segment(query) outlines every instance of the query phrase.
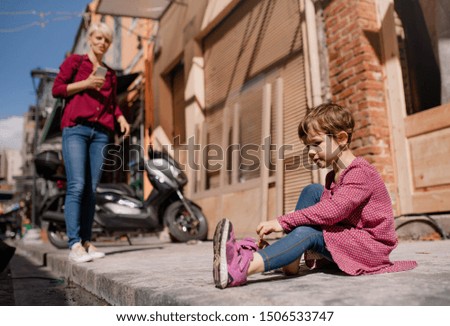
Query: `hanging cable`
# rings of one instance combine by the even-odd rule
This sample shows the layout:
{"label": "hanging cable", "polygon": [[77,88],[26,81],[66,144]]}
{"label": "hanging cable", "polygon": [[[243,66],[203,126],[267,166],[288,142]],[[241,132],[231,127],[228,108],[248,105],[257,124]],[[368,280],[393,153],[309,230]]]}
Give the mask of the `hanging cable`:
{"label": "hanging cable", "polygon": [[79,16],[83,14],[79,12],[59,11],[52,11],[46,12],[34,10],[27,10],[29,11],[24,11],[4,12],[0,12],[0,16],[4,16],[29,15],[37,15],[41,17],[43,17],[51,15],[69,15],[73,16],[77,15]]}
{"label": "hanging cable", "polygon": [[12,28],[0,28],[0,33],[10,33],[19,32],[35,26],[40,26],[43,28],[45,27],[48,22],[49,21],[45,21],[41,22],[35,22],[28,24]]}
{"label": "hanging cable", "polygon": [[7,28],[0,28],[0,33],[9,33],[20,32],[27,29],[32,28],[36,26],[40,26],[41,28],[45,28],[50,22],[59,21],[64,21],[83,16],[83,13],[78,12],[60,11],[51,11],[47,12],[32,10],[28,10],[26,11],[0,12],[0,16],[11,16],[26,15],[39,16],[40,20],[19,26]]}
{"label": "hanging cable", "polygon": [[[34,10],[25,10],[27,11],[22,11],[0,12],[0,16],[11,16],[26,15],[39,16],[42,20],[19,26],[15,27],[7,28],[0,28],[0,33],[9,33],[20,32],[24,30],[38,26],[45,28],[50,22],[59,21],[63,21],[72,19],[78,17],[82,17],[86,14],[83,12],[55,11],[50,11],[46,12]],[[123,25],[124,24],[119,23],[120,27],[143,40],[149,41],[153,41],[155,37],[154,35],[150,36],[150,37],[142,35],[136,32],[132,29]],[[57,16],[55,17],[49,17],[51,16]],[[43,19],[47,17],[44,21]]]}

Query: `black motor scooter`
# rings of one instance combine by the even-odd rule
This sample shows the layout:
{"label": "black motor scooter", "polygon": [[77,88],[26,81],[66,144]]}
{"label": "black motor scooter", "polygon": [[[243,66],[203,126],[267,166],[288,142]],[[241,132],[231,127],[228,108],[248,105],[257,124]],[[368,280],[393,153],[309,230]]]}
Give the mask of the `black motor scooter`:
{"label": "black motor scooter", "polygon": [[[131,244],[128,234],[135,233],[160,231],[167,226],[172,241],[185,242],[192,240],[204,240],[207,236],[208,227],[206,218],[198,205],[184,197],[183,189],[187,182],[187,177],[178,163],[166,153],[150,150],[148,160],[137,163],[140,170],[145,170],[154,189],[145,201],[141,201],[136,195],[134,190],[126,184],[98,184],[96,198],[96,212],[94,218],[93,237],[126,235],[129,242]],[[65,190],[60,187],[60,191],[46,200],[41,209],[42,220],[48,223],[47,233],[49,241],[58,248],[67,248],[67,240],[64,217],[64,206]],[[58,158],[54,155],[52,163],[56,164]],[[61,178],[57,181],[60,186],[64,184]],[[50,158],[49,152],[41,156]]]}

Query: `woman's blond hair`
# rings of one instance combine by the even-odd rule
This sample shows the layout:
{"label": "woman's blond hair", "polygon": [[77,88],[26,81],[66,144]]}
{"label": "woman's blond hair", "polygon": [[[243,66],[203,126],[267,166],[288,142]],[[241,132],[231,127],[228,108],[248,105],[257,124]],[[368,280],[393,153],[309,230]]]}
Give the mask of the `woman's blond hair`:
{"label": "woman's blond hair", "polygon": [[89,38],[94,32],[98,32],[102,33],[105,38],[111,43],[112,43],[113,39],[113,32],[111,28],[106,24],[102,22],[98,22],[100,23],[95,23],[91,24],[88,30],[88,34]]}

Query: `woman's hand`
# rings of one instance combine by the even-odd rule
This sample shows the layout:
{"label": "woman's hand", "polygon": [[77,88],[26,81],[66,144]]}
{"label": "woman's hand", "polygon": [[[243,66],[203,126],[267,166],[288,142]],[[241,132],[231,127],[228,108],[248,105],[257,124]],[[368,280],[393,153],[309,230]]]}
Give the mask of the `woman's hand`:
{"label": "woman's hand", "polygon": [[125,135],[122,136],[126,137],[129,136],[130,132],[130,126],[126,120],[124,116],[120,116],[117,120],[118,124],[119,122],[121,132]]}
{"label": "woman's hand", "polygon": [[96,89],[98,92],[102,88],[104,83],[105,83],[105,77],[103,77],[95,76],[95,72],[93,71],[85,81],[85,85],[87,89]]}
{"label": "woman's hand", "polygon": [[70,96],[83,91],[87,89],[95,89],[98,91],[102,88],[105,81],[105,77],[99,77],[94,75],[94,72],[92,72],[87,79],[76,82],[71,83],[67,85],[67,95]]}
{"label": "woman's hand", "polygon": [[256,232],[261,238],[265,235],[267,235],[273,232],[281,232],[284,230],[283,229],[277,219],[276,219],[268,221],[262,222],[257,226]]}

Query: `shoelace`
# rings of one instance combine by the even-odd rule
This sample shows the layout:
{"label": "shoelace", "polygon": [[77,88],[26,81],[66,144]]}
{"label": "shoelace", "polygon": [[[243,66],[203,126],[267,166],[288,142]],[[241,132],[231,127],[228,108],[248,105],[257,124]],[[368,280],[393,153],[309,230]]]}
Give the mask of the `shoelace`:
{"label": "shoelace", "polygon": [[257,244],[257,245],[260,250],[265,248],[270,245],[269,244],[266,240],[265,240],[262,238],[260,238]]}
{"label": "shoelace", "polygon": [[255,252],[259,249],[253,238],[244,238],[244,239],[237,241],[236,242],[237,250],[239,254],[239,260],[238,264],[241,271],[245,268],[246,264],[245,262],[249,261],[253,256],[253,252]]}
{"label": "shoelace", "polygon": [[241,248],[253,251],[257,251],[258,249],[258,247],[254,239],[249,237],[235,242]]}

